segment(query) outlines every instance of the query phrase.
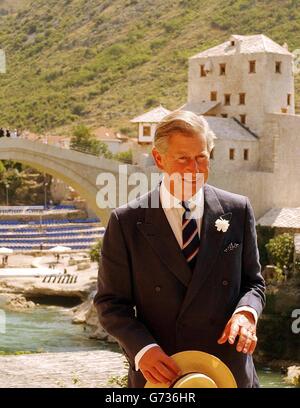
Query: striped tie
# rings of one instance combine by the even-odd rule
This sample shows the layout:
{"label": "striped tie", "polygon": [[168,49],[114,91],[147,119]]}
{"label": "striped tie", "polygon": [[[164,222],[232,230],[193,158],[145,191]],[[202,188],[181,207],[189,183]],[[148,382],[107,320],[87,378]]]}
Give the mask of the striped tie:
{"label": "striped tie", "polygon": [[199,250],[200,240],[198,232],[197,222],[191,215],[191,211],[189,207],[189,202],[182,201],[181,205],[185,210],[182,217],[182,240],[183,244],[182,251],[192,271],[194,269],[196,262],[197,254]]}

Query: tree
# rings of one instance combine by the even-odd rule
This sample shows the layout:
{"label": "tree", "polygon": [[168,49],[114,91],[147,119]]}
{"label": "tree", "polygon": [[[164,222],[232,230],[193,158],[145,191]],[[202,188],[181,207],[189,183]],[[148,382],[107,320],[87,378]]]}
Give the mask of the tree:
{"label": "tree", "polygon": [[92,154],[96,156],[102,156],[106,158],[112,158],[112,154],[109,150],[106,144],[101,141],[97,140],[92,134],[89,128],[82,124],[77,126],[73,130],[73,135],[70,142],[70,148],[82,152]]}
{"label": "tree", "polygon": [[92,136],[90,131],[86,126],[82,125],[77,125],[73,130],[73,135],[70,142],[70,148],[74,150],[77,150],[83,152],[90,152],[92,143]]}

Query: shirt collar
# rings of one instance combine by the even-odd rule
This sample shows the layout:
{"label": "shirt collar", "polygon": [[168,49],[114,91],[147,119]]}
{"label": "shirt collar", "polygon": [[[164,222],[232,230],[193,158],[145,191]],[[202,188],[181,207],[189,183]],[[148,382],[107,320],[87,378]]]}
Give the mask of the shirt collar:
{"label": "shirt collar", "polygon": [[[160,188],[160,195],[161,203],[163,208],[168,209],[177,208],[182,209],[181,200],[180,200],[176,197],[170,193],[166,186],[164,181],[164,177],[163,176]],[[201,207],[201,209],[204,205],[204,196],[203,187],[202,185],[201,189],[188,200],[186,200],[189,204],[190,209],[193,211],[193,209],[197,207]]]}

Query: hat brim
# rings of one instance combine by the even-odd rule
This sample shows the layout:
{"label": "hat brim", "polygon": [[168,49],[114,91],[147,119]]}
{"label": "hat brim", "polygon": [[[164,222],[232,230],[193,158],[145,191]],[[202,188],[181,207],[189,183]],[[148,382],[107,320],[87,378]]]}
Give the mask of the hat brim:
{"label": "hat brim", "polygon": [[[177,363],[181,370],[181,376],[190,373],[199,373],[204,374],[211,378],[216,384],[218,388],[238,388],[234,376],[230,370],[220,359],[213,355],[204,352],[191,350],[193,351],[185,351],[177,353],[170,357]],[[165,383],[161,383],[155,384],[147,381],[144,388],[169,388],[169,385]]]}

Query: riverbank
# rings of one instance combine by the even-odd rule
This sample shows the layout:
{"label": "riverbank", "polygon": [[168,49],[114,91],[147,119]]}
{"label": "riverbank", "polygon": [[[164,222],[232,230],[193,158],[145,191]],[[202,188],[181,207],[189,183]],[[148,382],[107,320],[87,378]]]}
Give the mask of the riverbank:
{"label": "riverbank", "polygon": [[[120,388],[119,382],[112,380],[117,377],[121,379],[127,374],[126,360],[120,352],[107,350],[95,350],[89,351],[29,354],[0,356],[0,363],[1,367],[0,376],[0,388]],[[283,375],[278,372],[274,372],[267,368],[257,370],[262,388],[281,388],[285,387],[289,388],[292,386],[285,383]]]}
{"label": "riverbank", "polygon": [[53,256],[33,257],[26,255],[12,255],[9,259],[9,267],[8,272],[12,268],[26,267],[25,271],[27,270],[32,273],[35,269],[42,268],[49,271],[48,277],[34,277],[36,276],[1,277],[0,282],[0,294],[20,294],[29,299],[39,303],[40,297],[51,299],[53,305],[53,298],[70,299],[70,298],[77,299],[77,303],[81,303],[87,299],[89,295],[96,287],[98,268],[97,263],[89,261],[86,254],[61,255],[59,263],[55,263],[55,269],[64,276],[67,271],[66,277],[71,275],[72,279],[58,279],[58,277],[52,276],[52,267],[54,261]]}
{"label": "riverbank", "polygon": [[121,376],[126,374],[127,370],[125,366],[125,358],[119,353],[107,350],[94,350],[96,351],[48,353],[2,356],[0,354],[0,388],[107,388],[112,388],[119,387],[118,385],[109,383],[109,379],[115,376]]}

